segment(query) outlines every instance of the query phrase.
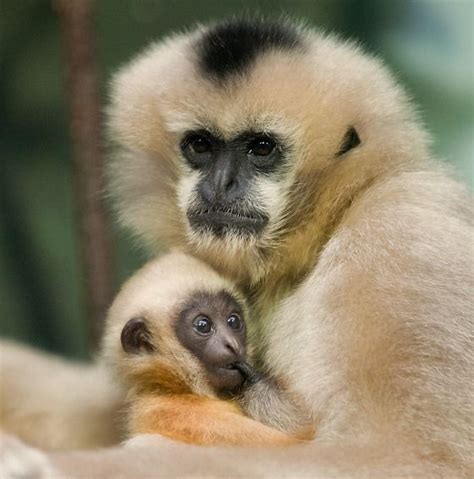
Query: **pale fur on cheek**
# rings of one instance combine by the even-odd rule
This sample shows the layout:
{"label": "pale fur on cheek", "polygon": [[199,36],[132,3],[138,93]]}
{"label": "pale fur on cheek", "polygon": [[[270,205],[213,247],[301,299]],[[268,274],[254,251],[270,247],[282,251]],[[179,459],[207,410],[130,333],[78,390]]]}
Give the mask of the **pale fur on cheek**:
{"label": "pale fur on cheek", "polygon": [[196,171],[189,170],[179,181],[177,189],[178,195],[178,202],[180,210],[185,214],[189,208],[192,204],[195,197],[195,193],[196,187],[200,179],[200,174]]}
{"label": "pale fur on cheek", "polygon": [[269,223],[267,227],[269,231],[273,230],[281,217],[285,204],[285,196],[282,190],[285,190],[284,185],[274,179],[266,177],[261,177],[255,183],[255,194],[256,204],[263,205],[259,209],[269,217]]}

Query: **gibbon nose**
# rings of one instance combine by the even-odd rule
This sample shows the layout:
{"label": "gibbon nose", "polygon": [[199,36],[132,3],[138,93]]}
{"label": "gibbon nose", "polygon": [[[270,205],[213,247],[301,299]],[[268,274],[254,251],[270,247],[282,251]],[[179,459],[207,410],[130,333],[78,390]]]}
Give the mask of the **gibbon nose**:
{"label": "gibbon nose", "polygon": [[233,155],[226,153],[222,153],[213,166],[212,170],[208,174],[208,178],[201,184],[200,192],[203,198],[209,203],[214,204],[218,202],[223,203],[236,199],[239,193],[238,168],[237,160]]}
{"label": "gibbon nose", "polygon": [[235,338],[230,338],[225,344],[226,349],[232,354],[236,356],[240,356],[241,354],[241,348],[239,342],[234,339]]}
{"label": "gibbon nose", "polygon": [[242,346],[236,338],[231,335],[223,335],[220,342],[221,343],[216,355],[216,359],[222,364],[234,362],[243,358],[244,351]]}

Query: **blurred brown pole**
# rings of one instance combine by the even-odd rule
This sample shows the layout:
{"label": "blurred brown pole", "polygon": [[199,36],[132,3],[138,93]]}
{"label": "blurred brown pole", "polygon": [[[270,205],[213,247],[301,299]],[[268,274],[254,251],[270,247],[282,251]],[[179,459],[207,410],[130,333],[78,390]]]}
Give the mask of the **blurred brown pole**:
{"label": "blurred brown pole", "polygon": [[53,0],[53,6],[59,15],[62,29],[63,47],[68,74],[71,132],[75,170],[76,202],[79,211],[82,270],[85,280],[85,288],[87,311],[92,347],[96,347],[101,334],[104,316],[113,294],[112,245],[108,218],[102,200],[104,190],[101,138],[101,116],[98,69],[96,59],[95,37],[93,27],[93,16],[94,6],[92,0]]}

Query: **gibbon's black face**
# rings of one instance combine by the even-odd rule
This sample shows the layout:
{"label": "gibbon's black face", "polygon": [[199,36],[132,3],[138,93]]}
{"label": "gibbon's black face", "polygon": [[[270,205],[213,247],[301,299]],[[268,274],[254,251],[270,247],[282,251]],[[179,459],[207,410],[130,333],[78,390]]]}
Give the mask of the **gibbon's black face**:
{"label": "gibbon's black face", "polygon": [[178,316],[175,326],[176,335],[182,345],[194,354],[205,366],[209,383],[218,391],[231,391],[241,386],[245,378],[241,371],[234,365],[245,360],[246,346],[246,329],[242,309],[234,297],[225,291],[221,291],[217,293],[197,292],[191,296]]}
{"label": "gibbon's black face", "polygon": [[[181,150],[186,162],[198,175],[191,198],[186,209],[186,214],[191,230],[195,233],[210,233],[216,237],[233,236],[241,239],[259,237],[276,211],[269,196],[277,194],[271,185],[278,182],[278,174],[285,162],[286,149],[277,134],[267,129],[236,129],[233,133],[228,131],[225,138],[219,135],[219,123],[213,131],[204,129],[187,132],[182,139]],[[290,51],[304,48],[297,33],[283,23],[241,19],[218,24],[211,28],[198,39],[193,47],[198,70],[204,81],[213,83],[215,89],[219,90],[230,81],[246,73],[263,53],[272,50]]]}
{"label": "gibbon's black face", "polygon": [[[179,312],[175,321],[175,330],[176,336],[182,345],[192,353],[206,368],[208,382],[219,392],[232,391],[240,387],[249,374],[250,366],[245,362],[246,344],[246,330],[242,308],[233,296],[225,291],[221,291],[217,293],[201,292],[195,293],[188,299]],[[128,354],[143,354],[159,353],[145,318],[138,317],[129,320],[122,329],[121,342],[123,350]]]}
{"label": "gibbon's black face", "polygon": [[253,205],[250,199],[253,184],[262,175],[268,176],[277,172],[282,165],[284,158],[283,150],[277,139],[267,134],[256,132],[244,132],[228,142],[204,130],[187,132],[181,144],[181,151],[188,165],[199,173],[199,180],[196,186],[196,197],[187,211],[188,222],[194,230],[209,230],[217,236],[233,232],[242,235],[256,235],[264,229],[269,220],[268,215]]}

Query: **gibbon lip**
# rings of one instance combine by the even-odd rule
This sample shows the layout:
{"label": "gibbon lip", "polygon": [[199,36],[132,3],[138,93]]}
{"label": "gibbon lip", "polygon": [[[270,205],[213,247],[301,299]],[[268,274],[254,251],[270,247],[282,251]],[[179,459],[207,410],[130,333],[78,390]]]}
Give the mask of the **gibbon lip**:
{"label": "gibbon lip", "polygon": [[229,211],[204,209],[202,210],[195,210],[188,213],[188,218],[192,226],[207,226],[218,229],[225,227],[252,231],[255,232],[262,230],[268,221],[268,217],[259,213],[240,213]]}
{"label": "gibbon lip", "polygon": [[239,375],[243,376],[242,372],[237,368],[232,365],[228,365],[230,366],[225,366],[220,368],[222,371],[223,369],[224,374],[231,373],[229,374],[239,373]]}
{"label": "gibbon lip", "polygon": [[229,391],[239,387],[243,384],[246,378],[240,371],[231,364],[222,366],[209,370],[211,383],[220,390],[225,391]]}

